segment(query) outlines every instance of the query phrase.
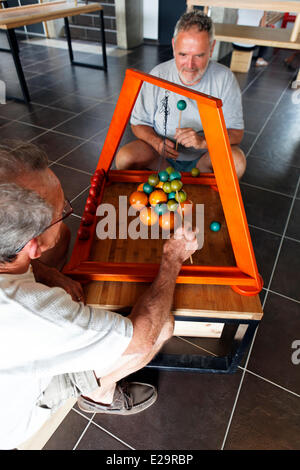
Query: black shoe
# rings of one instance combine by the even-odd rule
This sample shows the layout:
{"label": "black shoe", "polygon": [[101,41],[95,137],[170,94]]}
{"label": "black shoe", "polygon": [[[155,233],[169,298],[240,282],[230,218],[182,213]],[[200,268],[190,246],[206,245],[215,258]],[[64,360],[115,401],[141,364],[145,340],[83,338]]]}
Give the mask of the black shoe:
{"label": "black shoe", "polygon": [[77,401],[79,408],[83,411],[91,413],[100,413],[120,415],[126,415],[138,413],[150,407],[157,399],[157,391],[153,385],[136,382],[129,383],[122,381],[121,383],[117,383],[112,403],[108,405],[101,404],[81,395]]}

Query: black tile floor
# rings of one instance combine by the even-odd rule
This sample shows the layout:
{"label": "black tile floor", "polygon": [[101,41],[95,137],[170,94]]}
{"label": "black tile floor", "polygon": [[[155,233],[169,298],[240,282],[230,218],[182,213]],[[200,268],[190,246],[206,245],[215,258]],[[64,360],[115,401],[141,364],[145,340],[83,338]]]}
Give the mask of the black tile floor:
{"label": "black tile floor", "polygon": [[[247,155],[248,167],[240,184],[259,269],[264,279],[264,287],[261,294],[264,316],[246,356],[235,374],[230,375],[171,372],[145,369],[135,375],[158,385],[159,395],[158,402],[143,413],[130,417],[114,417],[102,415],[85,415],[75,406],[46,445],[45,449],[113,450],[146,449],[163,450],[226,449],[300,449],[300,365],[292,362],[292,353],[300,363],[300,355],[292,347],[294,340],[300,341],[300,224],[299,219],[300,197],[299,177],[300,169],[300,93],[290,87],[295,74],[284,67],[283,60],[290,52],[275,49],[267,68],[251,68],[248,74],[236,74],[242,90],[245,116],[245,135],[242,146]],[[146,45],[135,49],[123,58],[108,57],[108,73],[69,65],[67,51],[21,43],[21,56],[32,99],[31,105],[8,99],[6,104],[0,105],[0,138],[34,142],[43,146],[48,153],[51,167],[60,179],[66,194],[72,202],[75,212],[68,222],[74,236],[78,227],[87,193],[90,176],[96,166],[127,67],[131,67],[147,72],[158,63],[171,57],[171,48]],[[0,78],[7,83],[7,95],[22,97],[10,54],[1,52]],[[201,340],[174,338],[181,348],[202,348]],[[131,140],[131,131],[127,129],[121,143]],[[98,61],[99,57],[90,54],[88,60]],[[80,61],[86,54],[78,53]]]}

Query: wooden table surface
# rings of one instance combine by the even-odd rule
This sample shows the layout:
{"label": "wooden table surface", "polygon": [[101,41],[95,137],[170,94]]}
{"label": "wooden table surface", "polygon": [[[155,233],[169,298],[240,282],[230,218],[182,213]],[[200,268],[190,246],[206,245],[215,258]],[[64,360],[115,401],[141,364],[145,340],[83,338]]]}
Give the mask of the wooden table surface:
{"label": "wooden table surface", "polygon": [[[262,309],[259,296],[245,296],[235,293],[230,286],[183,284],[176,284],[174,299],[172,310],[174,314],[182,316],[240,319],[260,320],[262,316]],[[232,266],[235,262],[220,200],[219,193],[207,186],[190,185],[186,184],[184,187],[189,199],[195,202],[204,204],[204,246],[193,255],[193,263],[198,264]],[[117,239],[98,240],[96,236],[91,253],[91,259],[106,262],[113,262],[160,263],[163,244],[166,240],[139,239],[135,240],[128,238],[123,240]],[[129,311],[136,301],[148,287],[149,283],[133,282],[105,281],[92,281],[84,287],[88,304],[116,311]],[[137,183],[112,183],[105,188],[103,203],[108,202],[116,208],[116,220],[118,221],[119,196],[130,193],[136,189]],[[217,232],[210,232],[209,227],[211,220],[221,221],[221,230]],[[184,264],[190,264],[189,259]]]}

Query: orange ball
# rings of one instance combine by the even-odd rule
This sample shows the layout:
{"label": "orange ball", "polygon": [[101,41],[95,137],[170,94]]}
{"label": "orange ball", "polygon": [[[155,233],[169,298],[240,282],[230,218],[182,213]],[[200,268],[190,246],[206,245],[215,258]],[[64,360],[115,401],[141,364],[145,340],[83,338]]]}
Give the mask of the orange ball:
{"label": "orange ball", "polygon": [[150,204],[154,206],[159,203],[162,203],[167,202],[168,198],[166,193],[162,190],[160,189],[156,189],[158,190],[154,190],[149,196],[149,200]]}
{"label": "orange ball", "polygon": [[159,181],[159,183],[154,187],[162,189],[163,185],[164,185],[164,181]]}
{"label": "orange ball", "polygon": [[140,183],[137,189],[137,191],[139,191],[143,192],[143,189],[144,183]]}
{"label": "orange ball", "polygon": [[184,202],[180,203],[181,209],[180,211],[180,207],[178,205],[177,211],[181,216],[181,211],[183,216],[191,214],[193,210],[193,205],[192,201],[188,200],[187,200]]}
{"label": "orange ball", "polygon": [[166,212],[166,213],[160,216],[159,219],[159,223],[160,227],[164,230],[173,230],[175,225],[177,221],[176,216],[174,212]]}
{"label": "orange ball", "polygon": [[148,204],[148,199],[147,195],[143,192],[139,191],[135,191],[129,196],[129,200],[130,204],[134,209],[139,210],[140,210]]}
{"label": "orange ball", "polygon": [[150,207],[145,207],[141,210],[140,215],[140,219],[143,224],[149,226],[153,225],[157,222],[158,218],[158,216],[154,210]]}

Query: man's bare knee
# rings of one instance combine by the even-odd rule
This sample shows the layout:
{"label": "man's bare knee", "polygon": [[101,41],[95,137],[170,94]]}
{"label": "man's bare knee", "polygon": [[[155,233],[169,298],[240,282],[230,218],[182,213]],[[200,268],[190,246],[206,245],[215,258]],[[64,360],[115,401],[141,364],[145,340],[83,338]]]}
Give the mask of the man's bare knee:
{"label": "man's bare knee", "polygon": [[236,171],[238,179],[240,179],[243,175],[246,169],[246,158],[244,153],[240,147],[236,146],[232,146],[232,152]]}

